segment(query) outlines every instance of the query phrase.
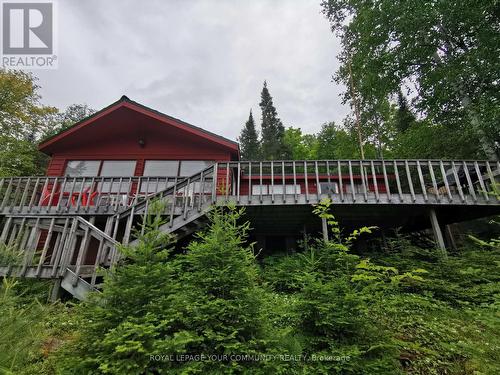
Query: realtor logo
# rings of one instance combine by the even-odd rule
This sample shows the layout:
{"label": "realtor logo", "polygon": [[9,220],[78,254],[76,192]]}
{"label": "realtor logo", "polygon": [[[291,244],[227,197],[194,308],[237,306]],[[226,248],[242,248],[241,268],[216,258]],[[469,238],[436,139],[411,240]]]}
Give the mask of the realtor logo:
{"label": "realtor logo", "polygon": [[54,3],[45,1],[43,2],[30,2],[4,1],[2,4],[2,67],[16,69],[54,68],[57,60],[54,49]]}

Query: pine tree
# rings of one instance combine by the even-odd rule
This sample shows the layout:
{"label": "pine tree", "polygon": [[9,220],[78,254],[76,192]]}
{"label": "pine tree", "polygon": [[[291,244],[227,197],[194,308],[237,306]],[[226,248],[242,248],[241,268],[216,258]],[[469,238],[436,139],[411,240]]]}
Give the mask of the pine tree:
{"label": "pine tree", "polygon": [[260,146],[253,116],[251,109],[250,111],[249,117],[244,127],[241,132],[239,139],[241,152],[241,156],[242,160],[260,160]]}
{"label": "pine tree", "polygon": [[398,108],[396,113],[395,124],[399,132],[404,133],[416,120],[415,115],[411,111],[409,107],[408,102],[406,98],[400,90],[398,93]]}
{"label": "pine tree", "polygon": [[[232,373],[245,373],[260,374],[277,373],[274,362],[244,360],[237,356],[274,354],[277,346],[267,307],[268,293],[259,282],[259,272],[252,246],[247,243],[249,223],[241,223],[244,211],[235,207],[218,208],[209,213],[210,223],[185,249],[184,253],[175,253],[171,237],[159,229],[165,222],[158,213],[146,217],[144,233],[138,236],[138,245],[131,247],[120,247],[125,259],[105,277],[103,292],[93,296],[78,309],[80,316],[79,336],[66,346],[58,364],[61,373],[84,374],[96,373],[119,374],[178,374],[183,373],[222,374],[230,367]],[[158,205],[152,211],[164,212],[164,206]]]}
{"label": "pine tree", "polygon": [[271,96],[267,87],[267,83],[265,80],[261,95],[261,100],[260,105],[262,113],[262,133],[261,146],[262,158],[265,160],[276,160],[289,158],[290,153],[284,141],[285,128],[279,118]]}

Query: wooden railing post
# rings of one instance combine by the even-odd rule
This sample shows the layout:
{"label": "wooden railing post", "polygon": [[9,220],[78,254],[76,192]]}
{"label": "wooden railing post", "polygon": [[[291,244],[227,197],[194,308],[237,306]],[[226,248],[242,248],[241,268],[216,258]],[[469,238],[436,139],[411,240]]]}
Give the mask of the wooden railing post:
{"label": "wooden railing post", "polygon": [[416,161],[417,171],[418,175],[422,192],[424,199],[425,202],[428,202],[428,199],[426,187],[424,181],[423,175],[420,162],[419,160]]}
{"label": "wooden railing post", "polygon": [[271,174],[271,189],[270,193],[271,197],[271,203],[274,204],[274,162],[272,161],[270,162]]}
{"label": "wooden railing post", "polygon": [[475,161],[474,164],[475,171],[478,178],[478,181],[480,185],[480,191],[483,195],[486,201],[489,201],[490,198],[483,179],[482,172],[481,172],[477,161]]}
{"label": "wooden railing post", "polygon": [[51,241],[55,224],[55,218],[52,218],[50,222],[49,228],[47,233],[47,237],[45,239],[44,245],[42,250],[38,264],[36,271],[36,275],[39,276],[41,272],[43,264],[44,264],[46,255]]}
{"label": "wooden railing post", "polygon": [[352,163],[350,159],[348,162],[349,176],[351,189],[352,199],[355,204],[356,201],[356,194],[355,190],[356,188],[354,182],[352,166]]}
{"label": "wooden railing post", "polygon": [[218,176],[218,164],[220,163],[215,163],[214,165],[213,178],[212,197],[212,204],[215,204],[217,201],[217,194]]}
{"label": "wooden railing post", "polygon": [[385,160],[383,160],[381,161],[382,165],[382,169],[384,178],[384,182],[386,191],[387,199],[388,197],[388,202],[390,203],[392,202],[392,198],[391,191],[389,184],[387,172]]}
{"label": "wooden railing post", "polygon": [[436,198],[437,202],[439,203],[441,200],[438,187],[437,184],[433,168],[433,165],[431,161],[429,159],[428,164],[428,166],[432,182],[432,184]]}
{"label": "wooden railing post", "polygon": [[308,170],[307,161],[305,161],[303,162],[304,170],[305,188],[305,198],[307,203],[309,203],[309,194],[308,175]]}
{"label": "wooden railing post", "polygon": [[64,260],[64,253],[67,245],[69,245],[68,236],[69,236],[68,231],[72,232],[69,226],[70,218],[67,217],[62,231],[60,235],[57,239],[54,248],[52,258],[52,262],[53,267],[52,272],[52,277],[54,277],[60,272],[62,267],[62,263]]}
{"label": "wooden railing post", "polygon": [[340,161],[337,161],[338,175],[338,180],[339,190],[340,194],[341,202],[344,202],[344,197],[343,184],[342,165]]}
{"label": "wooden railing post", "polygon": [[405,168],[410,191],[413,204],[416,200],[416,198],[413,183],[408,162],[408,160],[406,160],[404,161],[405,165]]}
{"label": "wooden railing post", "polygon": [[292,162],[293,168],[293,174],[294,192],[294,200],[296,204],[298,201],[297,183],[296,168],[296,162],[294,161]]}

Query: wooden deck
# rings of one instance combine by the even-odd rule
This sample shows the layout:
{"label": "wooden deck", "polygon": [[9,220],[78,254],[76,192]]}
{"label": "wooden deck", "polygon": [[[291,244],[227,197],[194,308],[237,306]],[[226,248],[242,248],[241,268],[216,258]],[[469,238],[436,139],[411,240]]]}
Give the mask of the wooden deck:
{"label": "wooden deck", "polygon": [[500,213],[500,202],[494,191],[500,179],[500,163],[484,161],[403,160],[336,160],[321,161],[221,162],[187,178],[169,177],[13,177],[0,180],[0,245],[7,249],[8,257],[0,258],[0,276],[13,275],[21,277],[48,278],[62,280],[62,286],[80,298],[99,283],[99,269],[112,267],[119,259],[118,243],[134,245],[133,230],[142,216],[148,213],[153,200],[164,201],[166,223],[161,229],[182,238],[204,226],[206,213],[215,205],[234,204],[248,207],[247,211],[257,230],[270,234],[287,229],[293,233],[301,224],[318,221],[311,214],[311,206],[327,197],[334,202],[336,214],[360,225],[364,223],[393,227],[423,220],[439,232],[438,216],[448,222]]}

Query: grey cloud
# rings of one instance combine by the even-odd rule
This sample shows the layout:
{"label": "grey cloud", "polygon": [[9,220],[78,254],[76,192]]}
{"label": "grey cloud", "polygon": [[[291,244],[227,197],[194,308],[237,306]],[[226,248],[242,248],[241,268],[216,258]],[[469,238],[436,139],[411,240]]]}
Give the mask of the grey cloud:
{"label": "grey cloud", "polygon": [[328,23],[320,13],[319,0],[308,1],[210,1],[168,1],[69,0],[58,2],[59,30],[59,69],[55,71],[38,71],[44,103],[62,107],[75,103],[87,103],[98,110],[124,94],[139,102],[232,139],[237,137],[251,107],[259,119],[258,105],[263,80],[267,80],[281,118],[286,126],[301,126],[305,132],[316,132],[325,121],[340,121],[349,110],[342,105],[338,95],[344,89],[330,82],[331,76],[339,66],[335,57],[339,51],[339,43],[330,31]]}

